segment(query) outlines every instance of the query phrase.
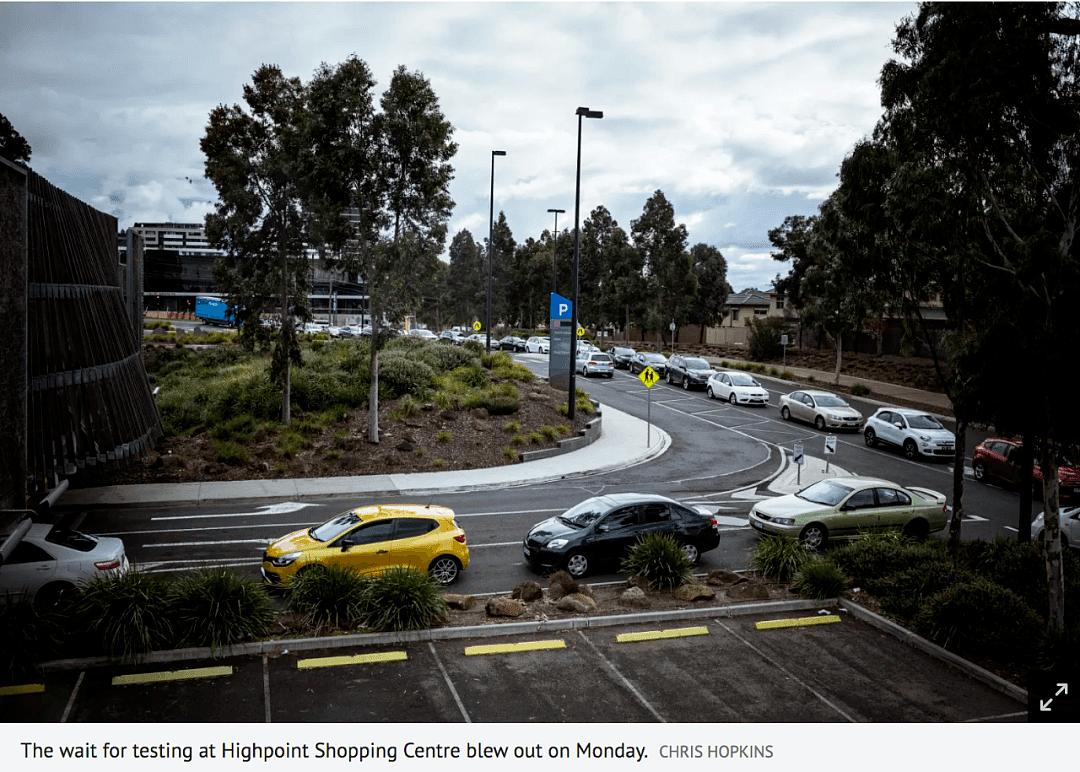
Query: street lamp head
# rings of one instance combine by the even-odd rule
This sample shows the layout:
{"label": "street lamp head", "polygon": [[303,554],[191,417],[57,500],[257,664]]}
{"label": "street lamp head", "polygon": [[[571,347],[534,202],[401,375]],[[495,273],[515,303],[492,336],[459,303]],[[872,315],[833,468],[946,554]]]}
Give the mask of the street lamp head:
{"label": "street lamp head", "polygon": [[547,212],[550,213],[565,213],[565,210],[559,209],[548,209]]}
{"label": "street lamp head", "polygon": [[603,112],[591,110],[587,107],[579,107],[576,111],[576,115],[591,118],[603,118]]}
{"label": "street lamp head", "polygon": [[506,152],[505,151],[497,150],[493,150],[492,153],[493,156],[505,156]]}

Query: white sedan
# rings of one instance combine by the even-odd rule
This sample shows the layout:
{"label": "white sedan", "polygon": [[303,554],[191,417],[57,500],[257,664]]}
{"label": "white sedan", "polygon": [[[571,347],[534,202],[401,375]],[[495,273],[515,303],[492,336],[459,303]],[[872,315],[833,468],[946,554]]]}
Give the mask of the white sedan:
{"label": "white sedan", "polygon": [[526,353],[533,353],[548,354],[550,347],[550,338],[541,336],[534,336],[527,339],[526,344]]}
{"label": "white sedan", "polygon": [[437,341],[438,337],[434,333],[427,329],[414,328],[409,331],[410,336],[417,337],[426,340]]}
{"label": "white sedan", "polygon": [[94,578],[122,574],[130,569],[122,540],[114,537],[97,537],[47,524],[33,524],[0,567],[0,595],[26,595],[40,605],[47,606],[55,605],[65,594],[72,591],[79,585]]}
{"label": "white sedan", "polygon": [[863,415],[837,396],[825,391],[797,391],[780,397],[780,414],[786,420],[795,419],[811,423],[821,432],[827,428],[859,430],[862,424]]}
{"label": "white sedan", "polygon": [[764,405],[768,404],[769,398],[768,393],[755,378],[744,372],[723,371],[715,374],[709,378],[706,387],[709,398],[716,398],[728,401],[731,404]]}

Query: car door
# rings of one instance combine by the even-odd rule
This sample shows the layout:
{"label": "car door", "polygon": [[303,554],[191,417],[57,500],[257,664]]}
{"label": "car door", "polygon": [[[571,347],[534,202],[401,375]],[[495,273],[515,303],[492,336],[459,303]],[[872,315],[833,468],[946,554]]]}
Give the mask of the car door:
{"label": "car door", "polygon": [[[878,437],[883,441],[896,445],[902,445],[902,429],[905,424],[902,417],[897,414],[890,411],[886,411],[878,415],[879,420],[876,428]],[[896,426],[898,422],[901,426]]]}
{"label": "car door", "polygon": [[360,573],[369,574],[380,573],[390,566],[390,548],[395,524],[392,518],[365,522],[337,539],[332,545],[333,549],[320,562],[352,569]]}
{"label": "car door", "polygon": [[41,547],[24,540],[19,542],[0,568],[0,594],[10,593],[17,595],[24,593],[34,594],[57,575],[57,559]]}
{"label": "car door", "polygon": [[433,532],[437,530],[438,522],[430,518],[418,518],[402,517],[395,520],[395,526],[389,546],[389,564],[393,566],[403,566],[426,570],[437,555],[434,554],[436,543]]}
{"label": "car door", "polygon": [[893,488],[878,487],[874,490],[878,503],[876,531],[884,531],[902,529],[910,519],[912,514],[911,499],[904,493]]}
{"label": "car door", "polygon": [[801,392],[797,392],[792,395],[791,409],[792,415],[802,421],[813,422],[813,415],[808,406],[808,403],[812,404],[812,400],[808,394]]}
{"label": "car door", "polygon": [[616,561],[622,558],[626,553],[627,549],[635,543],[639,534],[640,513],[637,504],[615,510],[607,515],[595,525],[588,546],[592,561],[598,563]]}
{"label": "car door", "polygon": [[872,532],[879,528],[876,512],[876,502],[873,488],[868,488],[853,492],[841,505],[836,515],[826,524],[832,537],[852,537],[864,532]]}

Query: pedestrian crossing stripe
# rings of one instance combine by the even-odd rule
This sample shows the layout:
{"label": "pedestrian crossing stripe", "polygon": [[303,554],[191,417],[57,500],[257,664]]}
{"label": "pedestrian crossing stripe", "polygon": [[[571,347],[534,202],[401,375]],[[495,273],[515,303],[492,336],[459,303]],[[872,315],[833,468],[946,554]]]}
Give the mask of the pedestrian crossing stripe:
{"label": "pedestrian crossing stripe", "polygon": [[356,655],[301,659],[297,661],[297,669],[304,669],[385,662],[400,661],[407,660],[407,653],[403,651],[391,651]]}
{"label": "pedestrian crossing stripe", "polygon": [[172,671],[163,671],[123,675],[114,677],[111,682],[113,686],[137,685],[142,684],[227,676],[232,675],[233,671],[232,666],[219,666],[215,667],[196,668]]}
{"label": "pedestrian crossing stripe", "polygon": [[560,639],[546,640],[524,642],[509,644],[482,645],[466,647],[464,651],[466,656],[501,653],[514,653],[519,652],[552,649],[565,649],[565,641]]}
{"label": "pedestrian crossing stripe", "polygon": [[755,628],[759,630],[804,626],[827,624],[834,623],[841,621],[839,616],[833,615],[818,615],[820,616],[766,621],[755,623]]}
{"label": "pedestrian crossing stripe", "polygon": [[617,636],[616,641],[620,643],[667,639],[682,637],[701,635],[708,635],[710,630],[706,627],[701,626],[694,627],[670,629],[661,631],[649,631],[633,633],[625,633]]}

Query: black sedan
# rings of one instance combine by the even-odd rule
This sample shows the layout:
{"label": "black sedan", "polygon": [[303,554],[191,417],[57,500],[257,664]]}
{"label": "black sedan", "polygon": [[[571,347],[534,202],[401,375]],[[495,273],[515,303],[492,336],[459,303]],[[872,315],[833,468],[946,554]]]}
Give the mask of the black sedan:
{"label": "black sedan", "polygon": [[577,579],[601,565],[616,563],[626,556],[627,550],[646,534],[656,532],[671,534],[681,545],[685,554],[696,564],[702,553],[716,548],[721,540],[715,518],[665,497],[651,494],[619,493],[590,498],[561,514],[537,524],[531,528],[524,540],[523,553],[528,563],[534,567],[564,569]]}
{"label": "black sedan", "polygon": [[677,355],[671,357],[668,363],[666,378],[668,384],[681,384],[684,389],[695,388],[705,388],[709,380],[715,373],[707,361],[699,357],[694,357]]}
{"label": "black sedan", "polygon": [[620,368],[629,369],[630,361],[636,352],[633,348],[622,346],[613,346],[607,352],[612,358],[615,367]]}
{"label": "black sedan", "polygon": [[659,377],[664,377],[666,373],[668,360],[663,354],[654,352],[641,352],[639,351],[632,356],[629,365],[630,372],[636,374],[642,372],[646,367],[650,367],[656,372]]}
{"label": "black sedan", "polygon": [[520,337],[514,336],[506,336],[498,342],[498,346],[499,350],[522,352],[526,352],[526,341]]}

